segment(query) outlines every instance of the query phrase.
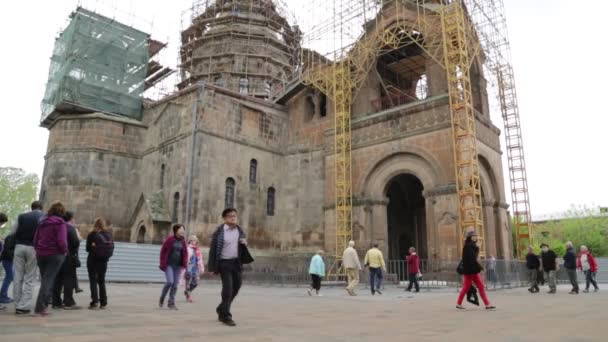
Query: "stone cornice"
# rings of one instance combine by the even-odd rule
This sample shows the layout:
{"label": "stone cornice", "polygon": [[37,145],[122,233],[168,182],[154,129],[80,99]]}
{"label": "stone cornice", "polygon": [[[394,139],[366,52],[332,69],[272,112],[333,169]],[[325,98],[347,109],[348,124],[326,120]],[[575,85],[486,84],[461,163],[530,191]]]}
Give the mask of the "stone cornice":
{"label": "stone cornice", "polygon": [[423,191],[423,196],[426,198],[430,198],[438,196],[449,195],[458,193],[457,192],[456,185],[457,184],[454,183],[450,184],[442,185],[435,187],[435,188]]}

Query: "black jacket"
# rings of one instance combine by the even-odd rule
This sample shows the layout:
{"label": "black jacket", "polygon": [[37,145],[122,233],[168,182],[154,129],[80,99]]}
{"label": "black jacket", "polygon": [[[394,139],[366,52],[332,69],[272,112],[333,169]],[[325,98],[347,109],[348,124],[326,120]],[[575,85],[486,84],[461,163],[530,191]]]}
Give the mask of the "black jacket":
{"label": "black jacket", "polygon": [[15,234],[16,244],[23,245],[33,246],[33,242],[34,236],[40,220],[43,215],[42,211],[35,210],[30,212],[19,215],[17,221],[17,229]]}
{"label": "black jacket", "polygon": [[577,257],[575,253],[573,248],[568,248],[563,258],[564,260],[564,268],[572,270],[576,269],[576,261]]}
{"label": "black jacket", "polygon": [[551,250],[547,251],[549,252],[542,252],[541,254],[542,266],[544,271],[555,271],[556,269],[556,261],[557,255]]}
{"label": "black jacket", "polygon": [[[213,233],[209,252],[209,256],[208,260],[207,271],[214,273],[219,273],[219,265],[221,252],[223,247],[224,237],[223,230],[224,224],[222,224],[217,227],[215,232]],[[249,251],[246,245],[239,243],[238,254],[238,260],[240,265],[252,263],[254,260]],[[245,237],[243,230],[240,226],[236,226],[239,231],[239,239],[244,239]]]}
{"label": "black jacket", "polygon": [[80,241],[75,227],[69,223],[67,223],[67,232],[68,250],[69,256],[73,257],[77,257],[80,244]]}
{"label": "black jacket", "polygon": [[462,253],[463,273],[465,275],[471,275],[480,273],[482,271],[482,267],[478,261],[479,252],[479,248],[475,242],[471,241],[465,243]]}
{"label": "black jacket", "polygon": [[10,234],[5,238],[4,242],[0,256],[0,260],[13,261],[15,246],[15,236],[14,234]]}
{"label": "black jacket", "polygon": [[526,259],[526,265],[527,269],[532,270],[538,270],[540,267],[540,262],[539,258],[536,254],[532,253],[528,253]]}

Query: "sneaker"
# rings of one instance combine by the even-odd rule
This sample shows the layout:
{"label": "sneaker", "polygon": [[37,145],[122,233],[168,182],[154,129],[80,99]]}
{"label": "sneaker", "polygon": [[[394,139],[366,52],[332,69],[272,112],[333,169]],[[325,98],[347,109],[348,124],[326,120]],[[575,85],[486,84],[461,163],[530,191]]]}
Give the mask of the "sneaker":
{"label": "sneaker", "polygon": [[64,309],[64,305],[52,305],[52,309],[55,310]]}
{"label": "sneaker", "polygon": [[323,295],[322,294],[318,294],[315,296],[319,297],[323,297]]}
{"label": "sneaker", "polygon": [[100,305],[99,308],[101,310],[105,310],[107,308],[107,304],[103,304],[105,305]]}
{"label": "sneaker", "polygon": [[534,289],[530,288],[528,288],[528,290],[530,293],[534,293]]}
{"label": "sneaker", "polygon": [[235,324],[234,320],[230,319],[224,319],[226,320],[222,320],[222,323],[228,326],[232,327],[236,326],[236,322]]}
{"label": "sneaker", "polygon": [[79,288],[77,288],[76,290],[75,288],[75,293],[80,293],[84,291],[85,290],[83,290]]}
{"label": "sneaker", "polygon": [[571,291],[570,290],[569,294],[579,294],[579,292],[577,291],[573,291],[575,290]]}
{"label": "sneaker", "polygon": [[380,295],[382,295],[382,292],[378,289],[376,289],[376,292]]}
{"label": "sneaker", "polygon": [[45,317],[50,316],[50,312],[49,312],[45,309],[43,310],[35,313],[37,317],[38,316],[41,317]]}
{"label": "sneaker", "polygon": [[0,312],[2,312],[6,311],[7,307],[3,305],[0,304]]}
{"label": "sneaker", "polygon": [[80,310],[83,308],[81,307],[76,305],[66,306],[68,305],[62,307],[64,308],[62,309],[67,310]]}
{"label": "sneaker", "polygon": [[551,290],[546,293],[550,294],[556,294],[556,290]]}
{"label": "sneaker", "polygon": [[465,310],[465,307],[461,305],[456,305],[456,308],[460,310]]}
{"label": "sneaker", "polygon": [[496,307],[491,305],[487,306],[484,308],[487,310],[496,310]]}
{"label": "sneaker", "polygon": [[597,288],[596,288],[595,287],[594,292],[597,292],[601,289]]}
{"label": "sneaker", "polygon": [[178,309],[174,303],[170,303],[169,305],[168,303],[168,309],[173,310],[178,310]]}
{"label": "sneaker", "polygon": [[312,290],[310,289],[308,289],[307,292],[309,296],[312,296]]}
{"label": "sneaker", "polygon": [[164,304],[163,300],[161,298],[159,301],[159,308],[163,308]]}
{"label": "sneaker", "polygon": [[586,289],[581,292],[585,293],[589,293],[589,289]]}
{"label": "sneaker", "polygon": [[31,311],[26,309],[16,309],[15,312],[16,315],[26,315],[30,314]]}
{"label": "sneaker", "polygon": [[91,303],[88,308],[90,310],[97,310],[99,308],[97,303]]}

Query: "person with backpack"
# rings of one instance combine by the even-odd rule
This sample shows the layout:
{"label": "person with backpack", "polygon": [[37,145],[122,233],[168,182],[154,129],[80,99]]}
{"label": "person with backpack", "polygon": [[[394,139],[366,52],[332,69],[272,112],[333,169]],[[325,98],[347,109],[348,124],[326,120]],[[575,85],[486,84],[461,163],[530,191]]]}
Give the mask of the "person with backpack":
{"label": "person with backpack", "polygon": [[[53,290],[53,294],[52,305],[53,309],[78,310],[82,307],[77,306],[73,296],[76,285],[76,268],[81,266],[78,257],[78,250],[80,245],[80,241],[74,225],[75,223],[73,212],[67,211],[64,217],[67,227],[68,253],[64,261],[56,278]],[[62,292],[63,290],[63,298],[61,297]]]}
{"label": "person with backpack", "polygon": [[88,309],[94,310],[106,308],[108,303],[106,290],[105,279],[109,259],[112,257],[114,250],[114,244],[110,230],[107,227],[106,221],[102,218],[96,218],[93,229],[88,235],[86,243],[86,250],[88,253],[87,264],[91,295],[91,302]]}
{"label": "person with backpack", "polygon": [[47,213],[42,219],[35,232],[33,243],[40,272],[41,283],[35,307],[35,314],[42,317],[50,315],[47,310],[49,299],[52,294],[53,285],[68,252],[67,227],[63,218],[65,215],[65,208],[62,203],[58,202],[52,204]]}
{"label": "person with backpack", "polygon": [[160,255],[160,262],[159,269],[165,273],[166,282],[162,290],[159,302],[159,307],[162,308],[167,294],[169,292],[168,308],[172,310],[177,310],[175,303],[175,298],[181,273],[188,265],[188,252],[185,240],[185,227],[181,224],[175,224],[172,229],[174,233],[165,240],[161,248]]}
{"label": "person with backpack", "polygon": [[9,234],[4,240],[3,247],[0,242],[0,248],[1,252],[0,257],[4,271],[5,276],[2,285],[0,289],[0,312],[1,310],[2,304],[9,304],[14,301],[8,296],[8,290],[13,279],[13,259],[15,247],[15,234]]}

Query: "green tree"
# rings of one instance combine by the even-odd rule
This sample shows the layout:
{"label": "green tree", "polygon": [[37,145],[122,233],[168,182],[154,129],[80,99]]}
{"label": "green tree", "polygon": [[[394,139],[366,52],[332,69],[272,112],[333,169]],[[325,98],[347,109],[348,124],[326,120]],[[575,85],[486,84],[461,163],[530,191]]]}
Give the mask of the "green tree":
{"label": "green tree", "polygon": [[541,243],[546,243],[560,256],[565,253],[565,242],[572,241],[577,248],[581,245],[585,245],[591,248],[595,256],[608,256],[608,216],[602,215],[592,208],[581,206],[573,207],[561,215],[562,218],[550,220],[540,224],[535,224],[533,232],[535,246],[539,247]]}
{"label": "green tree", "polygon": [[39,179],[36,174],[29,174],[22,169],[11,167],[0,167],[0,211],[6,214],[8,218],[8,222],[0,232],[3,237],[12,225],[18,214],[29,210],[30,205],[36,198]]}

